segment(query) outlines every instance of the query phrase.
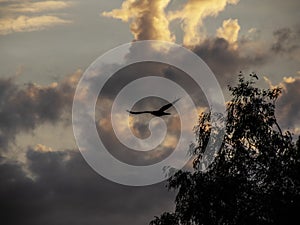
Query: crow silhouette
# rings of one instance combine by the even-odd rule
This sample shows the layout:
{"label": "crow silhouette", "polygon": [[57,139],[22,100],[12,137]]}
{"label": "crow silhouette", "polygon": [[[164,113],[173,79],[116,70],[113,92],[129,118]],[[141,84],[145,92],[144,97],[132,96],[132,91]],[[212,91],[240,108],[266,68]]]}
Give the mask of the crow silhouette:
{"label": "crow silhouette", "polygon": [[171,115],[171,113],[164,112],[168,109],[173,106],[176,102],[180,100],[180,98],[172,102],[163,106],[158,110],[152,111],[132,111],[126,110],[131,114],[149,114],[153,115],[157,117],[160,117],[166,115]]}

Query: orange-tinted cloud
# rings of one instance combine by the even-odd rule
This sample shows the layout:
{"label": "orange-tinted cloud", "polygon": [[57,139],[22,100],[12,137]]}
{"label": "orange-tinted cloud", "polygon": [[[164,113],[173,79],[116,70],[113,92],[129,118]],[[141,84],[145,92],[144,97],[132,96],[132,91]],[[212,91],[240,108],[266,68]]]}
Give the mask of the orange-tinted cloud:
{"label": "orange-tinted cloud", "polygon": [[34,148],[35,151],[44,152],[53,152],[54,150],[52,148],[42,144],[36,144]]}
{"label": "orange-tinted cloud", "polygon": [[169,29],[169,22],[167,18],[165,13],[165,9],[171,0],[157,0],[153,1],[143,0],[127,0],[123,2],[121,9],[115,9],[110,12],[103,12],[102,15],[108,17],[119,19],[125,22],[130,22],[130,28],[135,40],[156,40],[171,41],[175,41],[175,37],[172,34]]}
{"label": "orange-tinted cloud", "polygon": [[[53,15],[41,14],[41,12],[60,10],[71,6],[70,2],[56,1],[21,1],[16,1],[5,2],[5,4],[0,10],[0,35],[6,35],[11,33],[20,32],[28,32],[32,31],[43,30],[57,25],[68,24],[72,21],[62,18],[58,15]],[[31,14],[35,14],[40,13],[37,15],[29,15]]]}
{"label": "orange-tinted cloud", "polygon": [[222,27],[220,27],[217,31],[217,37],[222,38],[223,38],[229,42],[231,48],[236,49],[238,48],[238,36],[240,28],[240,26],[237,19],[229,19],[223,21]]}
{"label": "orange-tinted cloud", "polygon": [[24,16],[20,16],[16,18],[4,18],[0,19],[0,35],[6,35],[11,33],[20,32],[27,32],[41,30],[57,25],[66,24],[71,23],[71,21],[59,18],[60,17],[52,16],[40,16],[32,17]]}
{"label": "orange-tinted cloud", "polygon": [[181,19],[182,23],[182,28],[184,32],[183,44],[187,46],[194,46],[200,43],[205,40],[206,36],[205,37],[205,32],[203,29],[203,21],[206,17],[211,16],[217,16],[220,12],[224,10],[227,4],[237,4],[239,0],[212,0],[210,1],[188,0],[188,2],[184,5],[182,9],[177,11],[171,12],[168,15],[169,20]]}
{"label": "orange-tinted cloud", "polygon": [[169,25],[171,21],[178,19],[181,21],[182,27],[184,33],[183,44],[187,46],[195,46],[202,42],[205,38],[205,33],[203,30],[203,20],[209,16],[217,16],[220,12],[224,10],[227,4],[235,4],[240,0],[213,0],[209,1],[189,0],[184,4],[182,9],[176,11],[164,12],[171,0],[158,0],[154,1],[144,0],[127,0],[123,2],[121,9],[115,9],[110,12],[105,12],[101,14],[108,17],[120,19],[125,22],[131,22],[130,27],[136,41],[137,40],[145,40],[150,39],[154,40],[175,41],[175,37],[170,30]]}
{"label": "orange-tinted cloud", "polygon": [[39,2],[21,1],[22,2],[10,4],[4,9],[13,12],[29,13],[33,13],[45,11],[57,10],[66,8],[70,6],[71,5],[70,2],[58,1],[43,1]]}

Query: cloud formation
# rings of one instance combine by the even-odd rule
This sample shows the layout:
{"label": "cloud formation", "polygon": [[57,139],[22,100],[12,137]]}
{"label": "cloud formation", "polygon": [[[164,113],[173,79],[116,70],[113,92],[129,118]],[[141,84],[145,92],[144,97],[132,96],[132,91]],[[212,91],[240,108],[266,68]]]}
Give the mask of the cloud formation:
{"label": "cloud formation", "polygon": [[[138,29],[131,29],[136,40],[154,39],[157,40],[171,40],[172,33],[169,28],[169,23],[176,19],[180,20],[184,34],[183,45],[189,48],[202,58],[210,67],[217,76],[222,85],[226,86],[232,82],[233,75],[238,73],[241,70],[246,70],[253,66],[259,66],[265,64],[270,57],[269,50],[264,51],[260,46],[253,46],[254,40],[246,39],[240,40],[239,37],[240,26],[237,19],[231,19],[224,20],[222,25],[216,32],[216,37],[208,37],[203,29],[203,20],[210,16],[216,16],[225,9],[228,4],[237,4],[239,0],[222,0],[206,1],[190,0],[183,4],[181,9],[174,11],[166,11],[169,1],[165,1],[161,10],[150,10],[153,5],[157,7],[161,1],[132,0],[123,2],[121,9],[115,9],[110,12],[104,12],[102,15],[120,19],[126,22],[131,21],[131,26]],[[160,26],[154,19],[162,17],[164,26]],[[256,30],[253,27],[251,34]],[[249,50],[249,46],[252,46],[251,51]]]}
{"label": "cloud formation", "polygon": [[273,32],[274,41],[271,47],[271,49],[274,53],[281,54],[285,54],[288,56],[299,60],[300,52],[300,47],[299,43],[300,39],[300,25],[297,25],[299,26],[293,28],[287,27],[282,28],[278,29]]}
{"label": "cloud formation", "polygon": [[146,40],[151,39],[155,40],[172,41],[176,41],[174,36],[169,29],[169,22],[167,18],[165,13],[165,9],[171,0],[158,0],[154,1],[144,0],[127,0],[122,3],[121,9],[115,9],[110,12],[103,12],[102,15],[105,16],[120,19],[125,22],[130,22],[130,28],[135,40]]}
{"label": "cloud formation", "polygon": [[0,79],[0,102],[1,100],[0,109],[0,149],[6,151],[10,142],[14,141],[15,135],[22,131],[29,131],[33,129],[38,125],[45,122],[56,122],[61,119],[67,109],[70,114],[71,105],[73,100],[73,96],[77,82],[82,73],[79,69],[77,72],[68,77],[60,83],[53,83],[48,86],[41,86],[34,84],[28,84],[27,87],[23,88],[15,84],[13,79]]}
{"label": "cloud formation", "polygon": [[66,24],[71,23],[71,21],[59,18],[60,17],[52,16],[40,16],[32,17],[24,16],[20,16],[16,18],[4,18],[0,19],[0,35],[6,35],[11,33],[20,32],[28,32],[32,31],[43,30],[56,25]]}
{"label": "cloud formation", "polygon": [[69,7],[71,5],[69,2],[57,1],[13,1],[9,2],[4,2],[0,10],[1,15],[0,18],[0,35],[5,35],[17,32],[28,32],[42,30],[58,25],[64,25],[72,22],[57,15],[50,15],[46,14],[42,15],[41,14],[35,15],[27,15],[34,13],[41,13],[46,11],[50,11],[59,10]]}
{"label": "cloud formation", "polygon": [[240,48],[236,48],[229,42],[223,38],[208,38],[198,45],[191,49],[204,60],[214,73],[217,77],[222,87],[227,87],[227,85],[232,83],[236,79],[234,75],[238,73],[239,71],[243,71],[253,67],[261,66],[267,62],[269,58],[268,52],[263,52],[261,53],[257,52],[254,54],[250,54],[248,55],[242,54]]}
{"label": "cloud formation", "polygon": [[188,0],[181,10],[169,12],[168,16],[169,20],[173,20],[178,19],[182,22],[182,28],[184,32],[183,44],[186,46],[194,46],[204,41],[207,38],[203,29],[203,20],[210,16],[217,16],[220,12],[224,10],[227,4],[237,4],[239,0],[218,0],[206,1],[192,0]]}
{"label": "cloud formation", "polygon": [[299,131],[300,125],[300,104],[298,96],[300,96],[300,79],[299,75],[294,77],[284,77],[282,81],[277,85],[272,85],[271,81],[268,80],[269,85],[275,87],[273,86],[278,86],[282,88],[282,94],[280,95],[276,105],[277,106],[276,113],[279,122],[284,129],[294,130],[295,131],[299,134],[300,130]]}
{"label": "cloud formation", "polygon": [[163,183],[146,187],[129,187],[123,186],[107,181],[94,172],[83,159],[78,151],[70,150],[65,150],[60,152],[42,151],[37,151],[29,149],[26,156],[28,164],[28,168],[34,176],[34,179],[29,178],[23,170],[21,165],[15,162],[8,162],[0,158],[0,179],[1,183],[0,190],[0,214],[2,223],[8,225],[22,224],[24,225],[59,224],[63,225],[72,224],[76,225],[87,224],[129,224],[133,225],[148,224],[153,218],[157,214],[164,210],[170,210],[173,204],[174,194],[167,191]]}
{"label": "cloud formation", "polygon": [[[237,4],[239,0],[216,0],[210,1],[188,0],[180,10],[166,12],[166,8],[169,4],[171,0],[159,0],[155,1],[143,0],[127,0],[122,3],[121,9],[115,9],[110,12],[103,12],[102,15],[108,17],[120,19],[124,22],[130,22],[130,28],[135,40],[154,40],[175,41],[175,37],[169,27],[170,22],[179,18],[184,33],[183,44],[187,46],[194,46],[202,42],[206,37],[205,32],[202,30],[203,26],[203,20],[209,16],[217,16],[220,12],[224,10],[227,4]],[[229,22],[229,26],[233,27],[235,21]],[[235,38],[234,33],[230,39]],[[226,35],[229,37],[228,31]],[[225,28],[228,30],[229,27]]]}
{"label": "cloud formation", "polygon": [[58,1],[42,1],[38,2],[26,1],[20,1],[19,3],[15,3],[12,0],[13,4],[8,5],[5,9],[11,12],[31,13],[56,10],[63,9],[68,7],[72,4],[70,2]]}
{"label": "cloud formation", "polygon": [[215,35],[219,38],[223,38],[229,42],[231,48],[236,49],[238,48],[238,36],[240,28],[240,26],[237,19],[227,19],[229,20],[224,20],[222,26],[217,31],[217,35]]}

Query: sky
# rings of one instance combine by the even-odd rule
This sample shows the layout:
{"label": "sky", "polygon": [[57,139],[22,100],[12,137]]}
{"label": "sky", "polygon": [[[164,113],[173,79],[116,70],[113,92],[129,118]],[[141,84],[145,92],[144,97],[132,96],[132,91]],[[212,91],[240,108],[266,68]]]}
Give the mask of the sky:
{"label": "sky", "polygon": [[[255,71],[260,79],[256,82],[259,87],[282,87],[282,94],[276,103],[276,115],[283,129],[292,131],[297,137],[300,133],[300,43],[300,2],[296,0],[209,0],[147,0],[70,0],[52,1],[30,0],[0,0],[0,178],[0,215],[5,224],[117,224],[146,224],[162,212],[172,210],[175,194],[165,188],[166,182],[140,187],[123,186],[100,176],[87,164],[77,147],[72,128],[72,106],[75,90],[82,75],[93,61],[106,52],[122,44],[145,40],[158,40],[172,42],[185,47],[201,57],[214,73],[224,92],[225,98],[229,100],[227,85],[234,85],[241,70],[245,75]],[[177,116],[165,119],[169,133],[162,145],[155,151],[145,154],[125,148],[116,139],[108,119],[113,100],[126,82],[139,78],[141,73],[149,75],[155,73],[178,82],[189,91],[200,111],[207,105],[203,95],[187,77],[182,71],[170,66],[145,63],[133,67],[129,67],[116,73],[103,90],[96,106],[97,128],[106,145],[112,147],[112,154],[126,162],[141,165],[153,163],[169,155],[177,141],[180,120]],[[151,118],[147,116],[140,120],[136,118],[131,121],[133,133],[139,137],[145,138],[149,135],[148,124]],[[167,103],[158,99],[141,100],[133,109],[141,109],[149,105],[155,106]],[[135,49],[130,49],[129,58]]]}

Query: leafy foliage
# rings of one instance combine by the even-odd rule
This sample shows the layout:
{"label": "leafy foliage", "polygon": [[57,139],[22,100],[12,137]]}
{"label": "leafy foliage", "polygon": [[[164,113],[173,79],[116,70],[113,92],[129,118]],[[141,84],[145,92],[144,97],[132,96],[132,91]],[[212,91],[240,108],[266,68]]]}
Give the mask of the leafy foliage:
{"label": "leafy foliage", "polygon": [[300,139],[295,143],[289,130],[283,134],[275,118],[275,103],[281,92],[280,88],[268,89],[260,89],[254,86],[253,78],[256,74],[251,74],[251,79],[247,81],[243,75],[239,75],[239,81],[236,87],[229,87],[233,99],[227,105],[226,131],[221,148],[214,161],[205,172],[200,169],[205,162],[204,153],[209,138],[212,133],[212,125],[210,121],[211,113],[204,113],[200,116],[198,125],[194,128],[198,144],[192,147],[191,154],[195,155],[194,172],[178,171],[168,180],[168,188],[177,190],[177,195],[175,201],[176,207],[174,213],[165,213],[151,221],[150,225],[184,225],[239,224],[297,224],[298,217],[297,212],[300,206]]}

